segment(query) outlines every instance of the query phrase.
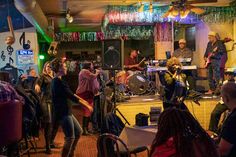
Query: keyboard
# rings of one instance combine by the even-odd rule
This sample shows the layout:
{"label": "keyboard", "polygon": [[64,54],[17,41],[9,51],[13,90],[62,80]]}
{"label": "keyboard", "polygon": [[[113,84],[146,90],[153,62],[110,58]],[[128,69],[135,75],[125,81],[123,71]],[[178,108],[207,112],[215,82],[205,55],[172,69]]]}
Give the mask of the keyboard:
{"label": "keyboard", "polygon": [[[147,72],[153,72],[162,71],[166,71],[167,69],[167,67],[160,67],[152,66],[148,66],[147,68]],[[191,65],[189,66],[182,66],[182,70],[196,70],[197,68],[197,66],[195,65]]]}

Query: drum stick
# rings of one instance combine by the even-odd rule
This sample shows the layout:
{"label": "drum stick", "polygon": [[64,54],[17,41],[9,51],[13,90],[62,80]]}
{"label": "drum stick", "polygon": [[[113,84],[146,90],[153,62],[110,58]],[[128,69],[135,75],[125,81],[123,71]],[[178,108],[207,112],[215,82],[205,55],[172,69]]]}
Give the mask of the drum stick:
{"label": "drum stick", "polygon": [[141,62],[144,62],[146,58],[144,57],[139,63],[139,65],[143,63]]}

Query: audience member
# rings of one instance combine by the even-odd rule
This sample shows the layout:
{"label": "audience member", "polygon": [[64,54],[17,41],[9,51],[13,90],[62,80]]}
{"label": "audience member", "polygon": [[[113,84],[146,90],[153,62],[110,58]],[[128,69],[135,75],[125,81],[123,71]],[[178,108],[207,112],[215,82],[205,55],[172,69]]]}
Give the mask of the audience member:
{"label": "audience member", "polygon": [[160,116],[158,122],[158,131],[151,147],[151,157],[209,157],[219,157],[216,146],[212,139],[210,137],[204,130],[197,121],[191,114],[190,112],[183,110],[173,108],[169,108],[171,109],[164,110]]}
{"label": "audience member", "polygon": [[236,84],[232,82],[229,82],[222,86],[221,94],[223,99],[223,101],[227,107],[228,107],[231,112],[230,114],[225,121],[223,125],[221,134],[220,135],[220,140],[219,147],[220,155],[224,157],[235,157],[236,155]]}
{"label": "audience member", "polygon": [[19,95],[11,84],[7,82],[3,81],[0,80],[0,104],[2,104],[10,102],[14,100],[19,100],[23,105],[24,103],[24,98]]}
{"label": "audience member", "polygon": [[39,94],[40,94],[41,101],[40,106],[42,113],[42,122],[44,129],[44,134],[46,145],[46,152],[47,154],[51,154],[50,144],[52,127],[52,106],[51,87],[51,82],[53,78],[53,72],[50,67],[50,62],[46,62],[44,65],[42,73],[38,79],[36,80],[35,91]]}
{"label": "audience member", "polygon": [[66,75],[67,73],[67,69],[66,65],[62,59],[56,58],[51,62],[51,67],[52,69],[55,73],[55,77],[53,78],[51,83],[52,97],[54,117],[55,121],[59,122],[62,127],[63,132],[65,136],[64,140],[64,144],[62,152],[62,157],[74,156],[74,152],[79,139],[82,132],[82,128],[81,128],[79,123],[72,113],[72,107],[68,102],[69,99],[77,103],[80,102],[80,104],[86,106],[91,113],[93,108],[89,106],[87,102],[81,99],[75,94],[70,90],[68,84],[64,81],[62,80],[62,76]]}
{"label": "audience member", "polygon": [[[211,114],[211,116],[209,126],[209,130],[215,133],[219,133],[219,131],[218,127],[219,121],[221,117],[221,114],[227,110],[228,108],[224,103],[222,99],[222,96],[221,99],[217,104]],[[234,73],[233,71],[227,70],[225,73],[225,81],[222,83],[225,84],[229,82],[231,82],[236,83],[234,77]]]}
{"label": "audience member", "polygon": [[[82,69],[79,74],[79,82],[78,87],[76,91],[76,94],[87,101],[91,107],[93,107],[94,97],[94,96],[98,94],[99,90],[99,84],[97,80],[97,76],[100,74],[99,70],[96,70],[95,75],[93,72],[93,64],[90,62],[85,62],[83,65]],[[90,119],[92,113],[88,108],[84,107],[83,108],[83,135],[88,135],[88,127]]]}

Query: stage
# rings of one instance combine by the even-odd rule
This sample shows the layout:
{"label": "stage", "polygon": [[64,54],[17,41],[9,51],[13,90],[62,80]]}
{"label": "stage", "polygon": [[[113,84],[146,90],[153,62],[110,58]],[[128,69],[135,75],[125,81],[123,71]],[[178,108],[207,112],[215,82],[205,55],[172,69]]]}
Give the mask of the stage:
{"label": "stage", "polygon": [[[139,113],[142,113],[149,114],[150,110],[150,107],[161,107],[163,112],[162,103],[162,101],[160,100],[158,95],[151,95],[149,96],[135,96],[131,97],[131,99],[126,102],[118,102],[117,105],[117,109],[121,112],[131,125],[135,125],[135,115]],[[205,96],[204,98],[200,99],[199,104],[200,102],[200,106],[196,104],[191,100],[185,100],[185,103],[190,111],[199,122],[203,128],[207,130],[209,125],[210,115],[215,106],[219,100],[219,96],[218,98],[214,98],[211,96]],[[118,112],[117,115],[121,117]],[[121,118],[123,122],[125,120]]]}

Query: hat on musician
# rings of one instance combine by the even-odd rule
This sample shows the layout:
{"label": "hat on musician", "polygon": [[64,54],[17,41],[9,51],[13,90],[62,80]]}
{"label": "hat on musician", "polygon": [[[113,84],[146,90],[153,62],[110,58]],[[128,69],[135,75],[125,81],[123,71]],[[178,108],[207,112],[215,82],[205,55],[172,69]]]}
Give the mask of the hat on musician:
{"label": "hat on musician", "polygon": [[216,36],[216,32],[210,31],[208,34],[208,36]]}
{"label": "hat on musician", "polygon": [[182,44],[186,44],[186,40],[184,39],[180,39],[179,42],[179,44],[184,43]]}
{"label": "hat on musician", "polygon": [[227,74],[230,75],[235,75],[236,74],[236,70],[233,68],[229,68],[224,72],[227,76]]}

